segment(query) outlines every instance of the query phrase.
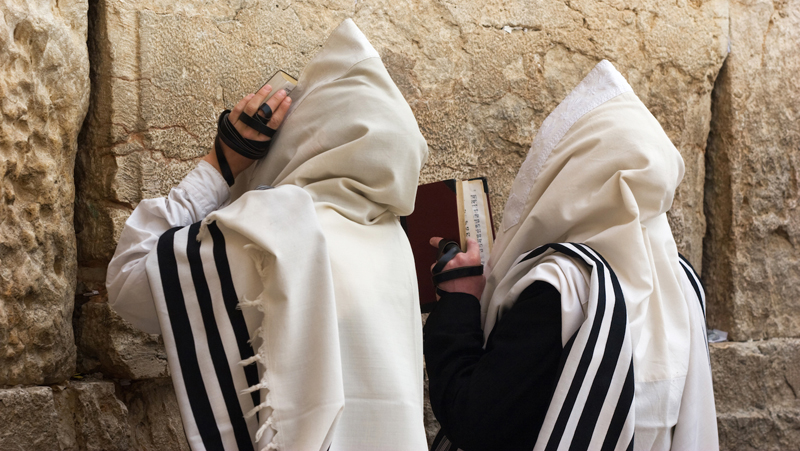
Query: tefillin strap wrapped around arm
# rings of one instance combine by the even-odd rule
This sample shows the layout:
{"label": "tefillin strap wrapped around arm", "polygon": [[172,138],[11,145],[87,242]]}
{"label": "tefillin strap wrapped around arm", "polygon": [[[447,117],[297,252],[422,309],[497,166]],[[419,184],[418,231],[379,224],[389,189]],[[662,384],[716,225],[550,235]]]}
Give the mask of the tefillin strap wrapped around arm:
{"label": "tefillin strap wrapped around arm", "polygon": [[469,266],[460,267],[448,270],[443,270],[448,262],[461,252],[460,246],[454,241],[442,239],[439,244],[439,249],[436,262],[432,270],[432,274],[433,282],[436,288],[436,293],[440,296],[444,296],[451,293],[439,288],[439,284],[447,281],[465,277],[475,276],[479,276],[483,274],[483,265]]}
{"label": "tefillin strap wrapped around arm", "polygon": [[[225,110],[219,115],[217,135],[215,139],[215,150],[221,173],[230,187],[234,184],[234,177],[223,151],[220,141],[239,154],[249,159],[261,159],[269,152],[271,141],[261,141],[244,138],[229,120],[230,110]],[[266,125],[272,116],[272,110],[266,103],[259,108],[265,114],[264,118],[257,113],[252,117],[242,112],[238,118],[246,125],[271,138],[276,131]]]}

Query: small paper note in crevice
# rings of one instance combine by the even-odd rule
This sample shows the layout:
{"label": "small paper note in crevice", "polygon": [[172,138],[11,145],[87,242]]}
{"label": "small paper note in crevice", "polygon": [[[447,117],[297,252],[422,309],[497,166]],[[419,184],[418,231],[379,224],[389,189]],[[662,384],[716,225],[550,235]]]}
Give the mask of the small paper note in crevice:
{"label": "small paper note in crevice", "polygon": [[713,343],[726,342],[728,334],[727,332],[715,329],[708,329],[707,332],[708,342]]}

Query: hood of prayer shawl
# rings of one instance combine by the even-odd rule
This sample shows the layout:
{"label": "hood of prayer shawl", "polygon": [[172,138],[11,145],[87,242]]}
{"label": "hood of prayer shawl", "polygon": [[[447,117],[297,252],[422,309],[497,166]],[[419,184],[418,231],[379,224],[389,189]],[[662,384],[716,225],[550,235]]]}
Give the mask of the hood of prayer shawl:
{"label": "hood of prayer shawl", "polygon": [[378,54],[351,19],[343,22],[330,36],[322,49],[303,71],[291,95],[293,102],[288,115],[275,137],[268,155],[254,165],[238,179],[233,191],[233,199],[260,185],[276,186],[290,184],[302,187],[311,194],[316,204],[324,203],[352,221],[368,224],[387,211],[400,216],[409,214],[413,209],[420,169],[427,158],[428,148],[410,108],[383,65]]}
{"label": "hood of prayer shawl", "polygon": [[[274,191],[294,189],[308,194],[325,241],[332,284],[341,357],[342,379],[346,406],[334,427],[331,451],[358,449],[369,443],[372,448],[388,450],[426,449],[423,424],[422,337],[414,263],[407,237],[395,215],[406,215],[412,212],[420,170],[427,156],[427,146],[409,107],[365,36],[349,18],[336,28],[300,76],[291,96],[294,101],[287,117],[275,136],[269,154],[238,177],[232,191],[233,205],[251,196],[259,185],[275,186]],[[307,277],[279,258],[262,272],[266,278],[286,278],[289,287]],[[263,221],[244,213],[235,219],[256,233],[265,233]],[[315,255],[317,246],[310,242],[290,249],[299,256]],[[281,234],[294,237],[298,231],[290,227]],[[269,205],[251,203],[252,208],[270,209]]]}
{"label": "hood of prayer shawl", "polygon": [[666,215],[684,173],[684,161],[659,124],[612,65],[605,60],[600,62],[544,121],[516,178],[504,212],[503,223],[487,267],[487,285],[482,297],[482,318],[486,330],[490,330],[501,310],[491,303],[494,292],[521,254],[547,243],[586,243],[606,259],[619,278],[625,298],[634,352],[635,377],[637,382],[666,380],[684,377],[687,373],[689,341],[689,314],[681,285],[679,257]]}

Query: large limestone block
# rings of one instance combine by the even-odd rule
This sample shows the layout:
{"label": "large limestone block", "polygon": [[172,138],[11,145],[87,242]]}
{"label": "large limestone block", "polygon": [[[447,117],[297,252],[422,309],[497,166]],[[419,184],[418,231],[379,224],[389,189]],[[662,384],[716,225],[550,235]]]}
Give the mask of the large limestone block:
{"label": "large limestone block", "polygon": [[73,224],[73,205],[74,201],[73,170],[79,131],[87,109],[89,97],[89,65],[86,42],[87,32],[87,0],[39,1],[0,0],[0,159],[0,351],[0,385],[51,383],[67,379],[74,369],[75,352],[70,321],[75,284],[76,252]]}
{"label": "large limestone block", "polygon": [[160,451],[164,450],[181,451],[189,451],[189,446],[185,437],[176,396],[170,379],[164,378],[134,382],[128,386],[122,387],[123,399],[129,411],[128,421],[131,429],[131,441],[132,449],[143,451]]}
{"label": "large limestone block", "polygon": [[718,412],[725,413],[748,410],[773,408],[794,409],[800,410],[800,339],[772,339],[763,341],[740,343],[723,343],[710,345],[712,364],[715,401]]}
{"label": "large limestone block", "polygon": [[800,449],[800,339],[774,339],[757,342],[710,344],[715,401],[717,409],[720,440],[720,448],[724,450],[779,450]]}
{"label": "large limestone block", "polygon": [[388,69],[412,107],[432,150],[422,180],[488,175],[498,221],[512,181],[542,120],[598,61],[606,57],[618,67],[666,129],[687,162],[687,173],[670,217],[682,250],[699,266],[705,225],[702,207],[705,147],[710,119],[710,93],[727,49],[727,4],[725,0],[662,2],[654,0],[574,1],[423,1],[419,0],[220,2],[98,0],[90,46],[94,59],[92,104],[81,144],[77,212],[79,251],[86,282],[102,283],[102,268],[112,256],[116,240],[132,208],[142,199],[165,194],[211,146],[218,113],[261,85],[278,67],[298,74],[339,21],[351,16],[379,51]]}
{"label": "large limestone block", "polygon": [[745,451],[793,451],[800,450],[800,410],[769,409],[765,410],[743,411],[718,415],[718,426],[720,446],[720,450]]}
{"label": "large limestone block", "polygon": [[18,387],[0,390],[0,450],[31,451],[54,450],[105,451],[126,451],[130,449],[130,429],[128,423],[128,410],[116,396],[114,383],[106,381],[81,382],[71,381],[63,385],[53,386]]}
{"label": "large limestone block", "polygon": [[82,306],[80,318],[76,330],[76,340],[78,347],[78,371],[84,373],[102,372],[105,377],[134,380],[165,377],[169,376],[166,352],[160,335],[151,335],[138,330],[121,318],[104,302],[88,302]]}
{"label": "large limestone block", "polygon": [[734,0],[730,4],[731,52],[724,66],[714,92],[714,121],[709,140],[706,209],[710,221],[704,251],[704,278],[709,296],[709,323],[714,327],[728,331],[732,339],[738,341],[776,337],[800,337],[800,145],[800,47],[800,1]]}
{"label": "large limestone block", "polygon": [[[62,418],[71,418],[74,435],[74,439],[78,449],[82,451],[126,451],[130,449],[130,429],[127,421],[128,417],[128,410],[121,400],[116,397],[114,383],[107,381],[90,381],[82,382],[70,381],[65,387],[54,387],[55,402],[57,411]],[[48,447],[40,449],[51,449]]]}
{"label": "large limestone block", "polygon": [[18,450],[23,451],[76,449],[75,433],[73,427],[71,415],[64,417],[57,411],[52,388],[45,386],[36,387],[18,387],[7,389],[0,389],[0,450]]}

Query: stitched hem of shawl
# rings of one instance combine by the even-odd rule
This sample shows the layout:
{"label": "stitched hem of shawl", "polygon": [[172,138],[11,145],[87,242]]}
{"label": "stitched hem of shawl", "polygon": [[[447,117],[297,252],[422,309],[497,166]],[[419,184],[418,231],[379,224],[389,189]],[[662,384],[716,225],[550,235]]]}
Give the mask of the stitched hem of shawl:
{"label": "stitched hem of shawl", "polygon": [[506,204],[503,220],[503,231],[506,231],[518,223],[531,189],[545,163],[554,149],[571,127],[582,117],[609,100],[632,89],[623,76],[606,60],[602,60],[590,72],[544,120],[519,171]]}

